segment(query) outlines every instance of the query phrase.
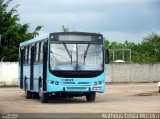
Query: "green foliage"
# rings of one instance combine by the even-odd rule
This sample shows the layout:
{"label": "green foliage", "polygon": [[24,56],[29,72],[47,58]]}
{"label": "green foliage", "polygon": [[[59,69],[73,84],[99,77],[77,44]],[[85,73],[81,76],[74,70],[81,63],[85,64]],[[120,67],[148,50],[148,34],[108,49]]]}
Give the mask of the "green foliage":
{"label": "green foliage", "polygon": [[28,32],[29,26],[29,24],[20,24],[19,21],[20,20],[19,15],[17,12],[17,8],[19,5],[14,6],[13,8],[8,11],[9,4],[13,1],[11,0],[0,0],[0,33],[2,41],[1,40],[0,53],[0,59],[5,56],[4,60],[7,61],[17,61],[18,59],[18,53],[19,43],[25,41],[29,39],[31,39],[37,35],[38,35],[38,31],[40,30],[42,26],[37,26],[33,32]]}
{"label": "green foliage", "polygon": [[69,32],[69,29],[67,28],[63,25],[62,27],[62,31],[65,32]]}
{"label": "green foliage", "polygon": [[[133,62],[160,62],[160,36],[159,34],[155,34],[153,33],[149,35],[150,36],[145,37],[141,43],[138,43],[138,44],[127,41],[126,41],[123,43],[111,42],[111,43],[107,40],[104,41],[105,47],[110,49],[110,59],[112,62],[112,50],[117,49],[131,49],[132,53],[132,57],[131,58]],[[117,53],[119,54],[115,54],[115,59],[122,59],[122,54],[121,54],[122,52]],[[125,60],[126,58],[128,62],[129,60],[128,61],[129,57],[129,52],[128,54],[125,50],[126,54],[125,52]]]}
{"label": "green foliage", "polygon": [[153,62],[160,61],[160,35],[152,33],[152,34],[147,37],[145,37],[141,44],[142,50],[142,52],[140,52],[144,55],[142,55],[142,59],[148,62]]}

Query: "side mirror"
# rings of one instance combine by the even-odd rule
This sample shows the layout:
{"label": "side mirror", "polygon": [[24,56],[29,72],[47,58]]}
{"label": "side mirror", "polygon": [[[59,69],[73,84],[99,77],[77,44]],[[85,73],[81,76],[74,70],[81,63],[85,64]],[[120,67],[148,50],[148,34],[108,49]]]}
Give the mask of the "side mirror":
{"label": "side mirror", "polygon": [[109,64],[109,50],[107,49],[105,49],[105,64]]}

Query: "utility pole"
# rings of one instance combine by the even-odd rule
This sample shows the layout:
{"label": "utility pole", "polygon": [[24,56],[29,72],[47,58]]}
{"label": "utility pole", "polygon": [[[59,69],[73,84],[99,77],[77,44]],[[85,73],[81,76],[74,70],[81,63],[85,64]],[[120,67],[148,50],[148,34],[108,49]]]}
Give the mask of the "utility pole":
{"label": "utility pole", "polygon": [[114,61],[114,49],[112,50],[113,52],[113,63]]}
{"label": "utility pole", "polygon": [[132,56],[131,52],[131,48],[130,51],[130,63],[131,61],[131,54]]}
{"label": "utility pole", "polygon": [[123,61],[125,61],[124,54],[124,49],[123,51],[123,59],[122,57]]}

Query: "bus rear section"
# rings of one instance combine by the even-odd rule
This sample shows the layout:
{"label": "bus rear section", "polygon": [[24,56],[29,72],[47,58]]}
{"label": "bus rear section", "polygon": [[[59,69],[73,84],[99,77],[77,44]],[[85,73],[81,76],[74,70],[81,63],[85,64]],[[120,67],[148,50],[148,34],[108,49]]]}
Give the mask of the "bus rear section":
{"label": "bus rear section", "polygon": [[[57,33],[50,33],[47,41],[43,47],[43,61],[38,65],[41,65],[41,70],[38,74],[36,67],[36,64],[30,65],[29,67],[32,71],[31,65],[33,67],[33,72],[32,77],[27,79],[27,85],[32,86],[32,89],[24,86],[23,87],[26,93],[26,97],[32,98],[36,93],[38,97],[39,96],[42,103],[48,102],[49,95],[54,95],[66,98],[67,97],[71,98],[77,96],[86,96],[86,101],[94,101],[96,97],[96,92],[103,93],[105,90],[105,64],[109,62],[109,55],[108,50],[105,49],[103,43],[103,37],[101,34],[76,32],[59,32]],[[19,81],[24,83],[24,77]],[[20,74],[21,73],[25,74],[25,72],[20,70]],[[38,82],[34,81],[39,77]]]}

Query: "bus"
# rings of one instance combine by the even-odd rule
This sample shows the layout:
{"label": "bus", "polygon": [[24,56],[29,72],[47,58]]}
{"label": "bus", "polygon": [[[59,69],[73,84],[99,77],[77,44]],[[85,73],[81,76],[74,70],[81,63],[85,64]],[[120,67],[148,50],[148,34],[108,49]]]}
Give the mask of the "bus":
{"label": "bus", "polygon": [[68,98],[72,98],[76,96],[86,96],[86,100],[89,102],[95,101],[96,93],[103,93],[105,90],[105,75],[106,77],[105,68],[105,64],[109,64],[109,54],[108,49],[105,49],[103,42],[103,35],[98,33],[78,32],[57,32],[53,33],[50,33],[44,36],[39,36],[30,40],[20,43],[19,52],[19,87],[25,91],[25,96],[27,99],[36,98],[40,98],[41,103],[48,103],[49,96],[53,95]]}

